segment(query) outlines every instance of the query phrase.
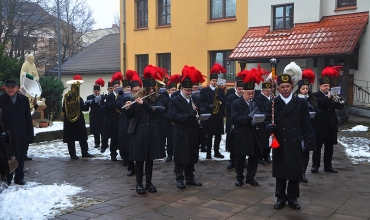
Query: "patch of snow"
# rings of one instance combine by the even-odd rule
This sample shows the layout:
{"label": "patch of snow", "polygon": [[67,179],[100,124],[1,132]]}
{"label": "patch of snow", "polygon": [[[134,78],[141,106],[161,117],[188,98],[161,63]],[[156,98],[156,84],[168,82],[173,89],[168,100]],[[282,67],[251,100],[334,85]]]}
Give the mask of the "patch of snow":
{"label": "patch of snow", "polygon": [[343,131],[355,132],[362,131],[368,131],[368,127],[366,126],[360,125],[358,125],[350,129],[342,130]]}
{"label": "patch of snow", "polygon": [[345,153],[346,153],[348,158],[350,159],[353,164],[363,163],[364,162],[369,162],[370,154],[369,141],[370,140],[362,137],[347,137],[339,136],[338,141],[345,149]]}

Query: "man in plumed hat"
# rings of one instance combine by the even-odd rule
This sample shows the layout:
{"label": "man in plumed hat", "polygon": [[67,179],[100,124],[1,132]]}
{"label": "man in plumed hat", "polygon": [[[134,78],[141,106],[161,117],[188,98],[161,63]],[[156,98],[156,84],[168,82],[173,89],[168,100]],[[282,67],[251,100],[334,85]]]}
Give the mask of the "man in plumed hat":
{"label": "man in plumed hat", "polygon": [[[277,77],[277,89],[280,95],[273,100],[270,100],[265,111],[266,118],[265,125],[267,132],[274,134],[276,139],[273,140],[274,144],[270,145],[273,147],[272,152],[273,157],[272,164],[272,174],[276,179],[276,185],[275,194],[277,201],[274,206],[275,209],[281,209],[285,206],[286,202],[294,209],[299,210],[300,206],[297,201],[300,194],[299,187],[299,179],[302,174],[302,154],[306,145],[312,141],[312,132],[310,119],[307,102],[297,97],[292,95],[293,85],[291,75],[287,74],[282,74]],[[274,113],[274,124],[272,118],[272,113]]]}
{"label": "man in plumed hat", "polygon": [[104,87],[105,81],[101,78],[100,78],[95,81],[95,85],[93,87],[93,94],[92,94],[86,97],[87,102],[88,100],[87,105],[90,109],[89,113],[90,133],[94,135],[94,138],[95,148],[99,148],[100,146],[102,135],[103,134],[104,118],[103,112],[100,107],[101,99],[101,94],[100,96],[101,88],[102,87]]}
{"label": "man in plumed hat", "polygon": [[[19,164],[15,171],[8,175],[7,174],[7,181],[8,186],[11,182],[14,174],[14,183],[20,185],[27,184],[24,180],[24,162],[28,144],[32,143],[34,134],[33,126],[30,112],[30,108],[29,101],[27,97],[23,95],[18,93],[19,85],[17,81],[13,79],[7,79],[5,82],[5,93],[0,96],[0,108],[2,111],[2,117],[5,128],[9,130],[11,136],[11,140],[10,145],[11,155],[15,157]],[[6,133],[0,134],[0,139],[7,140]]]}
{"label": "man in plumed hat", "polygon": [[[169,108],[168,112],[173,123],[173,133],[174,155],[175,170],[177,187],[181,189],[185,189],[185,184],[188,185],[202,186],[201,182],[195,180],[193,172],[194,172],[194,164],[198,163],[199,155],[199,142],[200,122],[196,120],[200,113],[205,113],[205,108],[204,110],[198,97],[192,95],[192,87],[194,83],[202,83],[204,79],[201,73],[194,67],[185,66],[182,71],[181,88],[179,95],[170,99]],[[197,81],[202,78],[201,82]],[[186,183],[184,184],[185,179]]]}
{"label": "man in plumed hat", "polygon": [[337,173],[338,171],[332,167],[333,147],[334,144],[337,144],[338,120],[336,116],[336,109],[340,110],[344,108],[344,103],[341,103],[333,99],[333,95],[330,91],[332,73],[336,74],[338,77],[340,69],[336,67],[326,67],[322,72],[323,77],[319,79],[320,89],[316,92],[312,94],[316,97],[317,103],[321,113],[317,119],[315,124],[316,130],[316,149],[312,155],[312,166],[311,173],[317,173],[320,166],[321,154],[322,145],[324,145],[324,171],[332,173]]}

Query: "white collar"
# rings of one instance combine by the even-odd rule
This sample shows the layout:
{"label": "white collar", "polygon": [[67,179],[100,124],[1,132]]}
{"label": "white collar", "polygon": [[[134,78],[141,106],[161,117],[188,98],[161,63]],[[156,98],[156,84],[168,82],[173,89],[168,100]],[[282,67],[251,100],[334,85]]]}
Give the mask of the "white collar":
{"label": "white collar", "polygon": [[213,91],[218,87],[212,87],[214,86],[210,85],[210,87]]}
{"label": "white collar", "polygon": [[286,103],[284,104],[288,104],[292,98],[292,93],[286,98],[284,97],[280,94],[281,99]]}
{"label": "white collar", "polygon": [[185,100],[187,100],[188,103],[190,103],[190,98],[186,98],[181,91],[180,94]]}
{"label": "white collar", "polygon": [[269,101],[271,98],[271,96],[269,96],[269,97],[265,95],[261,92],[261,94],[267,98]]}

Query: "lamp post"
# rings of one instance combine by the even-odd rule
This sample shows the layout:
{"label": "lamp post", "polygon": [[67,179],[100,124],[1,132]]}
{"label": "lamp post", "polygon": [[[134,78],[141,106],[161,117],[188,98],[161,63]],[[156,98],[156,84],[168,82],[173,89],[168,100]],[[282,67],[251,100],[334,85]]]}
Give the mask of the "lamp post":
{"label": "lamp post", "polygon": [[61,20],[60,15],[59,0],[57,0],[57,14],[58,20],[57,24],[58,32],[58,79],[61,80],[61,67],[60,50],[61,49],[60,46],[61,46],[60,43],[60,22]]}

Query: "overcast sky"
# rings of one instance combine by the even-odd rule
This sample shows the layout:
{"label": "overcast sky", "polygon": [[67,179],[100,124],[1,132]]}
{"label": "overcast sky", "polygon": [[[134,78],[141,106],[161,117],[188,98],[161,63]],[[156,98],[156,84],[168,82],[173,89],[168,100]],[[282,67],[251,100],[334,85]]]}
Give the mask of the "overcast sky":
{"label": "overcast sky", "polygon": [[114,19],[115,15],[119,13],[119,5],[120,0],[86,0],[87,4],[91,7],[90,8],[93,12],[93,17],[96,23],[94,26],[94,29],[104,28],[108,28],[111,27],[114,22]]}

